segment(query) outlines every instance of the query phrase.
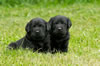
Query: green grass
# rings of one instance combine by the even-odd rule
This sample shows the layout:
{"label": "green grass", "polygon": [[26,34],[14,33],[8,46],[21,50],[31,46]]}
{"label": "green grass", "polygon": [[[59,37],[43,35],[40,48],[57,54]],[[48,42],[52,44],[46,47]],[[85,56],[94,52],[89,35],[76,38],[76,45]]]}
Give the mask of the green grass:
{"label": "green grass", "polygon": [[0,0],[0,5],[8,6],[13,7],[20,5],[25,5],[23,6],[27,5],[25,6],[30,5],[40,5],[47,6],[60,4],[63,5],[69,5],[75,3],[87,3],[100,4],[100,0]]}
{"label": "green grass", "polygon": [[[33,6],[23,7],[25,6],[20,6],[12,8],[13,7],[8,7],[0,6],[0,66],[37,66],[100,66],[100,8],[98,5],[88,4],[75,4],[64,7],[66,6],[61,6],[59,5],[54,7],[54,6],[44,8],[44,7]],[[41,17],[47,21],[52,17],[57,15],[62,15],[66,16],[70,18],[72,22],[72,26],[70,30],[71,36],[71,38],[69,44],[69,52],[67,53],[58,53],[54,54],[46,53],[48,54],[39,53],[35,52],[34,54],[31,50],[26,49],[26,50],[21,49],[15,50],[10,50],[6,49],[6,48],[10,42],[15,41],[19,39],[24,36],[26,32],[25,31],[25,26],[29,20],[30,21],[33,18],[37,17]]]}

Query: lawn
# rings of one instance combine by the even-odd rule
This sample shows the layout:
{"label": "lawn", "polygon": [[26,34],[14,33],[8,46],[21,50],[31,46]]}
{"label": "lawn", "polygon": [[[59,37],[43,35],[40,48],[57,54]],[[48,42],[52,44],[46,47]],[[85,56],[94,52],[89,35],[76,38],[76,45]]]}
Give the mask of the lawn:
{"label": "lawn", "polygon": [[[0,66],[100,66],[100,5],[88,4],[72,4],[74,5],[64,6],[59,6],[61,5],[55,6],[46,7],[30,6],[22,6],[12,7],[0,6]],[[6,48],[10,42],[16,41],[24,36],[26,32],[25,31],[25,26],[31,19],[36,17],[40,17],[44,19],[48,22],[48,20],[52,17],[57,15],[62,15],[66,16],[70,18],[72,22],[72,26],[70,30],[71,38],[69,44],[69,51],[66,53],[58,53],[54,54],[48,53],[47,54],[41,53],[36,53],[38,52],[33,53],[32,51],[27,49],[23,50],[24,49],[13,50],[9,50]]]}

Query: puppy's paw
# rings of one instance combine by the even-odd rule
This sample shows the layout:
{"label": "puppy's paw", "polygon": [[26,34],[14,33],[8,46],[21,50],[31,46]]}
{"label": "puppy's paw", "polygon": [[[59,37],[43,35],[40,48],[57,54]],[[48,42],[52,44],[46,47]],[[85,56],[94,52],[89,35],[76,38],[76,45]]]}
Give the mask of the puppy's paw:
{"label": "puppy's paw", "polygon": [[61,52],[68,52],[68,49],[61,49]]}
{"label": "puppy's paw", "polygon": [[16,43],[10,43],[7,48],[10,49],[16,49],[17,47]]}

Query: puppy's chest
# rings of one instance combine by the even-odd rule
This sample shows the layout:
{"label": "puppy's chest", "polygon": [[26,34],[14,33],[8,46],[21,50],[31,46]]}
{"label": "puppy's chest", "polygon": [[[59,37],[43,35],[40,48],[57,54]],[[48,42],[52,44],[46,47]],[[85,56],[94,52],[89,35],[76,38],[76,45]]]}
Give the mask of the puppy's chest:
{"label": "puppy's chest", "polygon": [[30,41],[32,42],[24,42],[23,46],[25,46],[31,48],[41,48],[43,46],[43,42],[39,42],[35,41],[34,42]]}
{"label": "puppy's chest", "polygon": [[67,40],[54,40],[50,42],[52,43],[51,44],[56,47],[60,47],[65,44]]}
{"label": "puppy's chest", "polygon": [[33,45],[37,47],[42,47],[44,45],[43,42],[32,42]]}

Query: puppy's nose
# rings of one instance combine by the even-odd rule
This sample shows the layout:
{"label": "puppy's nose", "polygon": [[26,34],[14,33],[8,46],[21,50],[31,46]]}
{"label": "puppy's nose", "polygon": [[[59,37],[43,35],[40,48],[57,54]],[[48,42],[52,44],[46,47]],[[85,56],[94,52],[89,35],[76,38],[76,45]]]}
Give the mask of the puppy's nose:
{"label": "puppy's nose", "polygon": [[59,27],[58,30],[61,30],[63,28]]}
{"label": "puppy's nose", "polygon": [[37,30],[36,33],[39,33],[41,31]]}

